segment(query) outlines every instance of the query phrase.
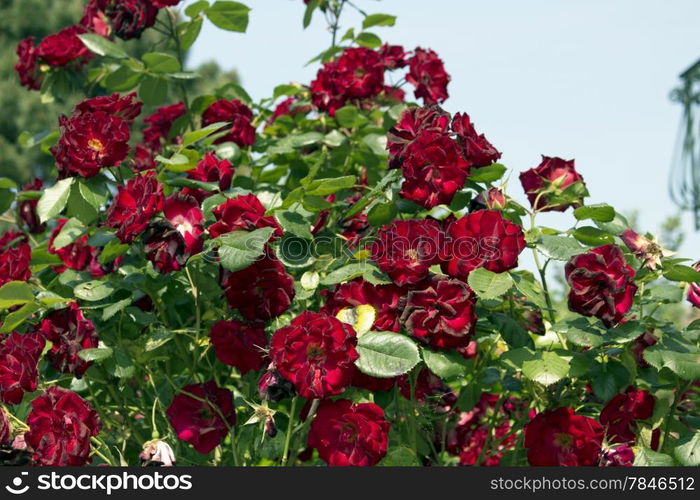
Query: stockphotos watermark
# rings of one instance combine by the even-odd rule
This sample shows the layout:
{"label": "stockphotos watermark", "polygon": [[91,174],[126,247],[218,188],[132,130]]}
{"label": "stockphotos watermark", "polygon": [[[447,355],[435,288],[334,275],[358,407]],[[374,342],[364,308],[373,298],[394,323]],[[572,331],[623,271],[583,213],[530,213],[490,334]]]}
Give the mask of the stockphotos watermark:
{"label": "stockphotos watermark", "polygon": [[111,494],[115,492],[132,491],[153,491],[170,492],[191,490],[194,485],[191,474],[164,473],[157,471],[139,474],[135,474],[125,471],[117,473],[102,473],[98,471],[91,473],[75,473],[54,471],[44,474],[36,474],[23,471],[18,473],[5,487],[6,492],[19,496],[32,491],[58,492],[63,491],[79,491]]}

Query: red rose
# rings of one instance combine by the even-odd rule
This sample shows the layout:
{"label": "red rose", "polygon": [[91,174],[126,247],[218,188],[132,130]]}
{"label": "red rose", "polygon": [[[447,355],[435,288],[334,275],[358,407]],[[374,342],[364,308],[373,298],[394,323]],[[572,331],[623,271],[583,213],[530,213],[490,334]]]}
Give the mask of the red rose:
{"label": "red rose", "polygon": [[449,114],[445,112],[438,106],[423,107],[423,108],[413,106],[405,109],[401,114],[397,122],[388,132],[387,148],[390,154],[390,168],[396,168],[400,167],[404,152],[407,147],[421,135],[430,133],[434,134],[447,135],[450,122]]}
{"label": "red rose", "polygon": [[575,169],[574,160],[566,160],[556,157],[549,157],[542,155],[542,161],[538,167],[531,169],[520,174],[520,181],[533,209],[541,211],[564,211],[570,207],[578,207],[582,205],[584,197],[588,196],[584,181]]}
{"label": "red rose", "polygon": [[176,120],[185,115],[187,109],[182,101],[172,105],[160,107],[153,113],[143,120],[149,126],[143,131],[145,145],[150,149],[156,152],[162,150],[161,140],[168,140],[172,126]]}
{"label": "red rose", "polygon": [[555,410],[547,410],[535,416],[524,428],[528,462],[532,466],[592,466],[597,465],[604,433],[602,426],[592,418],[576,415],[571,408],[561,407]]}
{"label": "red rose", "polygon": [[434,51],[428,49],[416,48],[413,55],[409,60],[409,72],[406,77],[407,81],[416,87],[414,93],[417,98],[422,98],[426,104],[434,104],[444,102],[449,96],[447,89],[450,77],[445,70],[443,62]]}
{"label": "red rose", "polygon": [[293,277],[288,274],[283,266],[269,248],[265,256],[259,259],[247,268],[236,272],[223,271],[221,275],[221,284],[230,307],[237,309],[246,320],[268,320],[279,316],[289,308],[295,295]]}
{"label": "red rose", "polygon": [[355,348],[357,342],[356,335],[352,327],[327,314],[305,311],[288,325],[276,331],[272,337],[270,344],[270,355],[276,368],[282,376],[292,382],[301,396],[308,399],[317,398],[321,399],[342,393],[350,384],[354,369],[354,363],[359,357]]}
{"label": "red rose", "polygon": [[68,219],[59,219],[57,225],[52,232],[49,241],[48,251],[53,254],[58,255],[65,266],[55,266],[54,270],[59,273],[64,272],[66,267],[77,271],[89,271],[92,277],[98,278],[110,273],[119,265],[122,257],[119,257],[112,262],[104,264],[99,262],[99,256],[102,250],[88,245],[89,236],[85,234],[78,237],[70,244],[60,248],[55,248],[54,243],[56,238],[60,233]]}
{"label": "red rose", "polygon": [[629,447],[625,445],[621,445],[604,451],[601,457],[600,466],[605,467],[617,467],[615,466],[629,467],[633,466],[634,458],[634,451]]}
{"label": "red rose", "polygon": [[230,390],[218,387],[213,380],[202,384],[194,384],[183,387],[181,392],[174,397],[172,402],[166,411],[170,423],[176,433],[178,438],[192,445],[197,452],[204,454],[211,452],[228,435],[230,427],[236,424],[236,417],[233,399],[233,394]]}
{"label": "red rose", "polygon": [[57,33],[47,36],[41,41],[36,49],[36,56],[48,65],[56,67],[62,67],[73,61],[80,63],[88,62],[93,55],[78,36],[88,32],[83,26],[71,26],[63,29]]}
{"label": "red rose", "polygon": [[[225,159],[221,160],[213,153],[206,153],[195,169],[187,171],[187,177],[194,180],[211,183],[217,183],[221,192],[230,188],[234,171],[230,162]],[[197,198],[200,202],[204,199],[213,194],[203,189],[191,188],[186,188],[183,191]]]}
{"label": "red rose", "polygon": [[136,93],[133,92],[122,97],[118,92],[108,96],[101,96],[85,99],[75,107],[74,114],[92,113],[100,111],[121,119],[131,122],[140,115],[143,104],[143,102],[136,100]]}
{"label": "red rose", "polygon": [[293,117],[299,115],[306,115],[311,110],[311,106],[307,105],[299,105],[297,102],[297,98],[292,96],[285,99],[279,102],[273,111],[271,115],[266,121],[266,126],[269,126],[275,122],[280,116],[288,116]]}
{"label": "red rose", "polygon": [[158,220],[151,223],[143,233],[142,238],[147,259],[151,262],[156,270],[163,274],[181,270],[185,265],[189,256],[186,250],[185,240],[182,234],[171,224],[167,221],[163,220]]}
{"label": "red rose", "polygon": [[154,6],[155,6],[159,8],[164,8],[177,5],[181,0],[151,0]]}
{"label": "red rose", "polygon": [[654,397],[647,391],[629,387],[625,393],[617,395],[611,399],[601,412],[599,419],[601,424],[606,427],[607,442],[632,445],[636,442],[636,421],[650,419],[653,413],[655,402]]}
{"label": "red rose", "polygon": [[[115,35],[124,40],[128,40],[134,38],[139,38],[142,32],[146,29],[154,25],[158,13],[158,9],[152,2],[152,0],[91,0],[91,2],[86,8],[86,13],[83,19],[83,24],[92,25],[91,20],[98,16],[104,16],[111,27]],[[93,16],[88,15],[89,11]]]}
{"label": "red rose", "polygon": [[166,219],[180,234],[184,240],[187,257],[198,253],[202,250],[203,242],[202,238],[203,230],[202,224],[204,216],[198,202],[194,197],[176,193],[165,199],[163,207],[163,213]]}
{"label": "red rose", "polygon": [[19,232],[7,231],[0,238],[0,286],[12,281],[27,281],[31,276],[30,266],[31,256],[31,248],[27,242],[26,236]]}
{"label": "red rose", "polygon": [[5,336],[0,348],[0,399],[7,404],[20,404],[25,392],[34,392],[37,387],[37,364],[45,345],[44,339],[40,334],[34,333],[19,334],[15,331]]}
{"label": "red rose", "polygon": [[55,158],[60,178],[77,175],[87,178],[97,175],[102,167],[118,166],[126,157],[130,149],[128,143],[130,136],[130,131],[126,121],[101,111],[83,113],[69,117],[63,116],[59,118],[60,131],[61,135],[56,145],[52,147],[51,151]]}
{"label": "red rose", "polygon": [[378,49],[378,53],[382,61],[383,66],[388,70],[391,70],[405,67],[408,63],[406,59],[407,53],[402,46],[385,44]]}
{"label": "red rose", "polygon": [[379,378],[365,374],[356,368],[353,374],[351,384],[353,387],[362,388],[372,392],[381,391],[388,391],[392,389],[396,383],[398,379],[397,377],[387,378]]}
{"label": "red rose", "polygon": [[242,147],[254,145],[255,139],[255,129],[252,124],[253,114],[250,108],[237,99],[229,100],[222,99],[211,104],[202,114],[202,124],[205,126],[215,123],[222,122],[229,122],[231,126],[228,133],[224,136],[216,140],[215,143],[220,143],[230,141],[235,143]]}
{"label": "red rose", "polygon": [[596,316],[608,327],[621,321],[625,314],[631,309],[637,288],[633,281],[635,274],[634,269],[628,265],[620,248],[613,244],[608,244],[591,250],[585,253],[574,256],[565,266],[565,275],[570,288],[568,299],[569,309],[585,316]]}
{"label": "red rose", "polygon": [[318,71],[316,79],[311,82],[310,87],[313,103],[319,110],[328,112],[331,116],[335,116],[335,111],[349,102],[375,97],[381,93],[384,87],[384,62],[377,51],[362,47],[345,49],[338,59],[324,63],[323,67]]}
{"label": "red rose", "polygon": [[525,239],[521,227],[503,217],[500,212],[488,210],[478,210],[458,219],[449,222],[446,229],[447,237],[448,260],[442,264],[442,268],[445,273],[451,276],[466,280],[470,272],[478,267],[482,267],[497,274],[517,267],[519,255],[526,246]]}
{"label": "red rose", "polygon": [[438,222],[430,219],[425,220],[398,220],[379,229],[377,238],[371,246],[372,260],[378,264],[379,268],[390,276],[394,283],[400,286],[418,283],[428,276],[430,266],[440,262],[440,252],[444,243],[444,234]]}
{"label": "red rose", "polygon": [[273,216],[265,216],[266,209],[254,194],[249,194],[245,195],[240,195],[233,199],[229,199],[224,203],[214,208],[212,212],[217,221],[209,227],[208,231],[211,237],[215,238],[223,234],[238,230],[252,231],[256,229],[267,227],[275,228],[273,237],[279,237],[283,235],[283,230]]}
{"label": "red rose", "polygon": [[429,209],[439,204],[450,204],[455,193],[461,189],[469,172],[469,164],[463,155],[457,143],[447,135],[424,132],[405,148],[401,169],[404,177],[400,192],[401,196]]}
{"label": "red rose", "polygon": [[266,356],[264,351],[268,342],[264,330],[264,323],[258,322],[249,324],[236,320],[231,321],[219,321],[212,326],[210,334],[211,343],[214,347],[216,356],[222,363],[236,368],[243,374],[253,371],[260,371],[265,365]]}
{"label": "red rose", "polygon": [[635,339],[634,343],[632,344],[631,351],[634,358],[638,366],[645,368],[650,366],[644,359],[644,351],[657,343],[659,338],[655,335],[651,329]]}
{"label": "red rose", "polygon": [[37,50],[35,47],[35,38],[30,36],[21,40],[16,49],[18,60],[14,68],[18,75],[20,84],[31,90],[39,90],[43,82],[43,76],[39,70],[39,64],[37,58]]}
{"label": "red rose", "polygon": [[73,302],[66,308],[53,311],[48,314],[39,325],[38,330],[45,338],[53,344],[51,350],[47,353],[47,357],[54,369],[59,372],[72,374],[79,379],[92,364],[80,358],[79,352],[84,349],[97,348],[99,339],[92,321],[85,318],[77,303]]}
{"label": "red rose", "polygon": [[468,286],[462,281],[439,276],[435,276],[421,288],[408,293],[401,320],[408,333],[425,343],[437,348],[446,349],[466,347],[469,343],[474,332],[477,318],[475,312],[476,296]]}
{"label": "red rose", "polygon": [[500,188],[492,188],[478,194],[475,198],[471,200],[469,208],[471,212],[479,210],[502,210],[506,207],[507,201],[505,194]]}
{"label": "red rose", "polygon": [[82,466],[91,462],[90,453],[90,439],[100,433],[101,423],[98,415],[88,402],[75,393],[57,386],[51,386],[41,395],[31,402],[32,407],[26,421],[30,429],[24,436],[27,446],[32,450],[34,462],[42,466]]}
{"label": "red rose", "polygon": [[148,225],[152,217],[163,209],[163,187],[158,181],[154,171],[148,171],[129,180],[126,186],[120,186],[118,192],[108,210],[106,225],[117,229],[117,237],[124,243],[131,243]]}
{"label": "red rose", "polygon": [[308,446],[317,449],[321,459],[331,466],[374,466],[386,455],[390,425],[385,419],[383,410],[373,403],[354,404],[346,398],[334,401],[325,401],[320,404],[316,415],[311,425],[308,436]]}
{"label": "red rose", "polygon": [[[38,203],[38,198],[18,200],[17,205],[17,211],[19,216],[27,227],[30,233],[35,234],[39,234],[44,232],[47,226],[41,222],[36,210]],[[31,183],[25,184],[22,188],[22,192],[31,191],[42,191],[43,187],[43,181],[36,177]]]}
{"label": "red rose", "polygon": [[[697,283],[690,283],[689,287],[688,296],[688,301],[695,307],[700,308],[700,285]],[[696,271],[700,271],[700,260],[693,265]]]}
{"label": "red rose", "polygon": [[457,113],[452,120],[452,129],[457,135],[458,140],[463,148],[465,157],[472,167],[482,167],[487,166],[495,162],[501,157],[501,153],[493,147],[483,134],[479,135],[476,131],[467,113]]}

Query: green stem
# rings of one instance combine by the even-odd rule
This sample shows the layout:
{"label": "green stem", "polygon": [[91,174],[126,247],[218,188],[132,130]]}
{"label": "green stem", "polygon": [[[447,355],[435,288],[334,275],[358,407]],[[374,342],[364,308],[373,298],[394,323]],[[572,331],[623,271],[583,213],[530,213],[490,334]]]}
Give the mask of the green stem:
{"label": "green stem", "polygon": [[281,463],[282,466],[286,466],[287,464],[291,439],[293,432],[293,428],[295,416],[297,400],[295,396],[292,400],[289,417],[283,452]]}
{"label": "green stem", "polygon": [[[185,61],[179,34],[178,35],[176,20],[177,22],[176,14],[170,9],[166,9],[168,14],[170,34],[175,44],[177,58],[181,68],[184,70],[184,65]],[[190,127],[193,131],[196,129],[192,115],[188,92],[184,82],[179,82],[179,86],[182,94],[184,104],[186,109]]]}

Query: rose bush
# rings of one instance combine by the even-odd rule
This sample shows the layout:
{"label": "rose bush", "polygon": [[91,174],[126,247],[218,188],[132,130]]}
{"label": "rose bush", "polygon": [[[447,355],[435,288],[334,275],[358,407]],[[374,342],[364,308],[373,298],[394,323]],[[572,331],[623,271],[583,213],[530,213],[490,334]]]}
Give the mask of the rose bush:
{"label": "rose bush", "polygon": [[[507,145],[492,144],[463,109],[453,114],[442,108],[453,84],[441,56],[427,47],[408,48],[382,42],[378,32],[396,21],[393,15],[363,13],[362,25],[340,33],[338,19],[352,4],[343,0],[311,0],[299,5],[305,28],[320,11],[330,23],[332,45],[313,59],[318,74],[308,83],[282,83],[258,102],[232,82],[207,95],[192,95],[188,81],[199,77],[182,66],[205,21],[232,32],[246,31],[249,9],[239,2],[202,0],[183,8],[177,0],[91,0],[76,24],[42,40],[26,39],[18,46],[17,82],[49,99],[64,99],[77,87],[85,92],[67,116],[56,117],[56,128],[25,142],[55,157],[55,176],[20,187],[0,178],[0,402],[0,441],[4,462],[43,465],[125,464],[170,465],[558,465],[563,466],[698,465],[700,454],[698,383],[700,379],[700,267],[667,251],[649,234],[639,235],[611,204],[586,204],[585,166],[552,155],[517,168],[526,205],[517,202],[500,158]],[[168,35],[170,44],[134,58],[124,42],[152,28]],[[557,229],[537,224],[540,212],[560,212]]]}

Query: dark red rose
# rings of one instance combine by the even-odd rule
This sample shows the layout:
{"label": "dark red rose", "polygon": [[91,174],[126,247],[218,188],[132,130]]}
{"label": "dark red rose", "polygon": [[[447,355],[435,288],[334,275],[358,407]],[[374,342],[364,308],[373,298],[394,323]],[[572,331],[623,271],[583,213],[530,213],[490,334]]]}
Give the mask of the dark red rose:
{"label": "dark red rose", "polygon": [[258,383],[258,389],[262,398],[273,402],[278,402],[284,399],[290,398],[296,395],[296,390],[293,384],[289,381],[285,379],[273,368],[269,368],[267,372],[261,377]]}
{"label": "dark red rose", "polygon": [[644,368],[650,366],[644,359],[644,351],[658,342],[658,337],[650,330],[636,338],[631,348],[631,351],[638,366]]}
{"label": "dark red rose", "polygon": [[73,302],[66,308],[50,312],[42,321],[38,328],[39,332],[49,341],[53,344],[51,349],[47,354],[47,358],[56,371],[72,374],[79,379],[92,364],[79,357],[79,352],[84,349],[97,348],[99,339],[92,321],[85,318],[77,303]]}
{"label": "dark red rose", "polygon": [[153,113],[144,119],[144,123],[148,125],[144,132],[144,143],[150,149],[157,152],[162,149],[161,140],[168,141],[172,126],[176,120],[185,115],[187,109],[182,101],[172,105],[160,107]]}
{"label": "dark red rose", "polygon": [[180,234],[184,240],[187,257],[198,253],[202,250],[203,242],[202,238],[203,230],[202,224],[204,216],[197,200],[193,197],[180,193],[176,193],[165,199],[163,209],[163,213],[166,219]]}
{"label": "dark red rose", "polygon": [[266,126],[269,126],[275,122],[280,116],[288,116],[293,117],[299,115],[305,115],[311,110],[311,106],[307,105],[301,105],[297,103],[297,98],[293,96],[285,99],[279,102],[266,122]]}
{"label": "dark red rose", "polygon": [[230,427],[236,424],[236,417],[233,399],[233,394],[230,390],[218,387],[213,380],[205,383],[188,385],[182,388],[181,392],[174,397],[172,402],[166,411],[170,423],[176,433],[178,438],[192,445],[197,452],[204,454],[211,452],[228,435]]}
{"label": "dark red rose", "polygon": [[78,25],[65,28],[55,34],[49,35],[41,41],[36,49],[36,56],[48,65],[56,67],[62,67],[74,61],[78,63],[83,63],[88,61],[92,58],[92,54],[78,36],[88,32],[84,27]]}
{"label": "dark red rose", "polygon": [[165,220],[158,220],[149,224],[142,236],[147,259],[151,262],[156,270],[163,274],[181,270],[185,265],[189,256],[187,251],[184,237],[172,224]]}
{"label": "dark red rose", "polygon": [[636,421],[650,419],[653,413],[655,403],[654,398],[648,391],[629,387],[625,393],[617,395],[611,399],[601,412],[599,419],[601,424],[606,427],[606,434],[607,442],[632,445],[636,442]]}
{"label": "dark red rose", "polygon": [[321,459],[331,466],[374,466],[386,455],[390,425],[385,419],[383,410],[374,403],[353,404],[350,400],[344,399],[333,401],[325,401],[321,403],[309,431],[307,445],[318,450]]}
{"label": "dark red rose", "polygon": [[311,82],[310,87],[313,103],[319,110],[328,112],[331,116],[335,116],[335,111],[349,102],[355,102],[377,96],[384,90],[384,61],[378,52],[364,47],[346,48],[339,58],[325,63],[318,72],[315,80]]}
{"label": "dark red rose", "polygon": [[219,321],[212,326],[210,334],[211,343],[214,347],[216,356],[222,363],[236,368],[243,374],[253,371],[260,371],[265,365],[266,356],[264,351],[267,347],[268,342],[264,329],[264,322],[247,323],[234,320],[232,321]]}
{"label": "dark red rose", "polygon": [[384,86],[382,94],[383,98],[391,103],[404,103],[406,98],[406,94],[404,90],[398,87]]}
{"label": "dark red rose", "polygon": [[407,53],[402,46],[396,45],[390,45],[386,43],[377,50],[379,55],[385,68],[391,70],[405,67],[408,63],[406,59]]}
{"label": "dark red rose", "polygon": [[151,0],[154,6],[158,7],[159,8],[164,8],[177,5],[182,0]]}
{"label": "dark red rose", "polygon": [[12,437],[12,427],[10,423],[6,411],[0,407],[0,445],[4,445],[10,442]]}
{"label": "dark red rose", "polygon": [[130,136],[129,124],[124,120],[104,112],[103,111],[83,113],[69,117],[63,116],[59,117],[59,126],[61,135],[58,142],[51,150],[55,158],[60,178],[77,175],[87,178],[94,176],[104,167],[118,166],[126,157],[130,149],[128,143]]}
{"label": "dark red rose", "polygon": [[217,183],[220,190],[224,191],[230,188],[233,175],[233,168],[229,160],[224,159],[220,159],[213,153],[206,153],[195,169],[187,171],[187,177],[196,180],[203,182]]}
{"label": "dark red rose", "polygon": [[517,267],[519,255],[526,246],[524,235],[521,227],[503,217],[500,212],[488,210],[478,210],[448,223],[446,228],[447,240],[447,260],[442,265],[443,272],[451,276],[466,280],[470,272],[478,267],[482,267],[497,274]]}
{"label": "dark red rose", "polygon": [[57,249],[54,245],[55,239],[60,233],[68,219],[59,219],[57,225],[52,232],[49,242],[48,251],[53,254],[58,255],[64,266],[53,267],[56,272],[61,273],[67,268],[79,271],[89,271],[92,277],[97,278],[104,276],[114,271],[119,265],[122,258],[120,257],[109,263],[103,264],[99,262],[99,256],[102,250],[98,248],[88,245],[89,235],[81,235],[68,245]]}
{"label": "dark red rose", "polygon": [[137,144],[134,149],[134,157],[130,163],[130,167],[133,172],[138,173],[150,170],[154,170],[157,168],[157,164],[155,160],[154,152],[145,145],[143,144]]}
{"label": "dark red rose", "polygon": [[45,341],[42,335],[35,333],[20,334],[16,332],[12,332],[4,338],[0,346],[0,399],[7,404],[20,404],[25,392],[34,392],[37,387],[37,364],[45,345]]}
{"label": "dark red rose", "polygon": [[[508,414],[501,405],[497,407],[500,396],[494,394],[482,393],[478,402],[470,411],[460,413],[457,422],[447,433],[445,443],[445,449],[449,454],[459,457],[459,466],[473,466],[481,459],[480,465],[487,466],[499,466],[504,451],[514,449],[517,439],[517,434],[508,435],[511,429]],[[482,450],[489,440],[489,449]],[[491,425],[489,421],[494,421]]]}
{"label": "dark red rose", "polygon": [[394,283],[400,286],[418,283],[428,276],[430,266],[440,263],[440,252],[444,243],[444,234],[438,222],[434,220],[426,220],[398,220],[379,229],[377,238],[371,246],[372,260],[378,264],[379,268],[390,276]]}
{"label": "dark red rose", "polygon": [[99,4],[106,3],[102,0],[90,0],[85,6],[82,17],[80,21],[80,25],[86,28],[88,31],[93,32],[103,37],[107,38],[111,38],[112,29],[109,23],[109,20],[103,11]]}
{"label": "dark red rose", "polygon": [[358,278],[349,282],[337,285],[332,293],[328,297],[321,311],[335,317],[342,309],[350,307],[354,308],[363,305],[371,305],[375,312],[375,319],[371,330],[400,332],[401,327],[399,320],[403,305],[401,300],[408,291],[395,285],[374,285],[360,278]]}
{"label": "dark red rose", "polygon": [[[36,208],[38,204],[38,198],[21,200],[17,202],[17,211],[19,216],[27,227],[30,233],[35,234],[39,234],[44,232],[47,226],[41,222],[37,213]],[[22,191],[41,191],[43,188],[43,180],[36,178],[30,183],[26,184],[22,187]]]}
{"label": "dark red rose", "polygon": [[501,157],[501,153],[493,147],[483,134],[477,133],[471,120],[467,113],[457,113],[452,120],[452,129],[457,135],[457,139],[464,150],[464,154],[468,162],[474,167],[482,167],[487,166],[495,162]]}
{"label": "dark red rose", "polygon": [[103,15],[112,29],[115,35],[124,40],[128,40],[134,38],[139,38],[142,32],[146,29],[154,25],[158,12],[158,7],[153,4],[152,0],[91,0],[91,3],[86,10],[86,15],[82,22],[90,24],[90,20],[86,20],[88,10],[92,7],[92,12],[96,14]]}
{"label": "dark red rose", "polygon": [[[689,287],[688,296],[688,301],[695,307],[700,308],[700,285],[696,283],[690,283]],[[700,271],[700,260],[693,265],[696,271]]]}
{"label": "dark red rose", "polygon": [[254,194],[249,194],[245,195],[240,195],[233,199],[229,199],[224,203],[214,208],[212,212],[217,221],[209,227],[208,231],[211,237],[215,238],[223,234],[238,230],[250,231],[266,227],[270,227],[275,228],[274,237],[278,237],[283,235],[283,230],[273,216],[265,216],[266,209]]}
{"label": "dark red rose", "polygon": [[524,428],[528,462],[532,466],[597,466],[604,433],[601,425],[593,419],[585,416],[575,415],[571,408],[561,407],[555,410],[547,410],[535,416]]}
{"label": "dark red rose", "polygon": [[108,96],[100,96],[86,99],[76,105],[74,114],[92,113],[100,111],[121,119],[131,122],[140,115],[143,104],[143,102],[136,100],[136,93],[133,92],[122,97],[118,92]]}
{"label": "dark red rose", "polygon": [[43,82],[43,76],[39,70],[39,65],[37,55],[37,50],[34,44],[36,39],[30,36],[21,40],[16,49],[18,60],[14,68],[18,75],[20,84],[31,90],[39,90]]}
{"label": "dark red rose", "polygon": [[242,316],[249,320],[268,320],[279,316],[289,308],[295,295],[293,277],[289,275],[272,251],[268,249],[265,256],[257,261],[247,268],[236,272],[223,271],[221,275],[221,285],[224,290],[227,301],[232,308],[238,309]]}
{"label": "dark red rose", "polygon": [[629,467],[633,466],[634,458],[634,451],[629,447],[625,445],[621,445],[608,449],[603,452],[599,466],[606,467],[615,467],[619,466],[624,467]]}
{"label": "dark red rose", "polygon": [[117,229],[117,237],[124,243],[131,243],[148,225],[152,217],[164,208],[163,187],[158,181],[155,171],[148,171],[129,180],[126,186],[120,186],[118,192],[108,210],[106,225]]}
{"label": "dark red rose", "polygon": [[407,81],[416,87],[414,93],[417,98],[422,98],[425,104],[434,104],[444,102],[449,96],[447,89],[450,77],[445,70],[443,62],[434,51],[428,49],[416,48],[413,55],[409,60],[409,72],[406,77]]}
{"label": "dark red rose", "polygon": [[477,318],[475,312],[476,297],[472,290],[462,281],[434,275],[422,288],[408,292],[406,304],[401,317],[401,321],[408,333],[425,343],[440,349],[448,349],[466,347],[469,343],[474,332]]}
{"label": "dark red rose", "polygon": [[478,194],[470,203],[469,208],[471,212],[479,210],[502,210],[506,207],[507,201],[505,194],[500,188],[492,188]]}
{"label": "dark red rose", "polygon": [[354,387],[362,388],[372,392],[381,391],[388,391],[392,389],[396,383],[398,379],[397,377],[387,378],[379,378],[365,374],[356,368],[353,374],[351,384]]}
{"label": "dark red rose", "polygon": [[270,344],[270,355],[275,367],[282,376],[292,382],[301,396],[308,399],[317,398],[321,399],[342,393],[350,384],[354,370],[354,363],[359,357],[355,348],[357,341],[355,331],[348,325],[326,314],[305,311],[288,325],[276,331],[272,337]]}
{"label": "dark red rose", "polygon": [[31,402],[31,409],[26,421],[30,429],[24,436],[28,448],[32,451],[35,463],[42,466],[82,466],[91,462],[90,451],[90,438],[98,435],[101,429],[101,423],[97,413],[88,402],[75,393],[57,386],[51,386],[41,395]]}
{"label": "dark red rose", "polygon": [[429,209],[441,204],[449,204],[457,191],[461,189],[469,172],[469,164],[463,155],[457,143],[447,135],[436,133],[423,132],[408,146],[403,153],[402,171],[404,178],[400,192],[401,196]]}
{"label": "dark red rose", "polygon": [[202,124],[205,126],[215,123],[222,122],[229,122],[231,125],[228,133],[224,136],[216,140],[215,143],[219,143],[230,141],[235,143],[242,147],[250,146],[254,144],[255,140],[255,129],[252,124],[253,116],[251,109],[239,100],[236,99],[230,100],[221,99],[211,104],[202,114]]}
{"label": "dark red rose", "polygon": [[388,135],[387,148],[390,154],[390,160],[389,167],[396,168],[400,167],[404,152],[407,147],[420,136],[424,134],[434,134],[447,135],[450,122],[449,114],[443,111],[440,107],[436,105],[422,108],[413,106],[406,108],[401,114],[396,124],[389,130]]}
{"label": "dark red rose", "polygon": [[414,399],[420,402],[429,404],[433,410],[439,413],[447,413],[453,408],[457,400],[457,394],[439,377],[426,368],[422,368],[419,373],[416,380],[415,387],[411,387],[409,376],[405,375],[398,378],[398,385],[401,395],[406,399],[410,400]]}
{"label": "dark red rose", "polygon": [[542,155],[542,161],[538,167],[531,169],[520,174],[520,181],[533,209],[541,211],[564,211],[570,207],[578,207],[582,205],[584,197],[589,196],[582,177],[575,169],[574,160],[566,160],[556,157],[549,157]]}
{"label": "dark red rose", "polygon": [[31,276],[30,266],[31,256],[31,248],[27,242],[27,238],[22,233],[11,231],[6,231],[0,238],[0,286],[12,281],[27,281]]}
{"label": "dark red rose", "polygon": [[621,321],[625,314],[631,309],[637,288],[633,281],[635,274],[634,269],[628,265],[622,252],[619,247],[613,244],[609,244],[592,249],[585,253],[574,256],[565,266],[565,275],[570,288],[568,300],[570,310],[586,316],[594,316],[602,320],[604,324],[608,327]]}

